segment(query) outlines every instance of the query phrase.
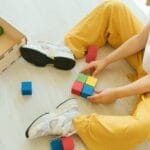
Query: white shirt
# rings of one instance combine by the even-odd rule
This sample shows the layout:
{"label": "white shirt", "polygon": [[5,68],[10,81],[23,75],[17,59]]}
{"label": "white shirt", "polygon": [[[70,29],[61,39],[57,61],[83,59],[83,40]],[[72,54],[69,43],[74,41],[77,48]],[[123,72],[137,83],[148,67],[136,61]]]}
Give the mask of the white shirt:
{"label": "white shirt", "polygon": [[[145,49],[143,60],[143,69],[148,73],[150,73],[150,32],[149,35]],[[149,12],[148,17],[148,21],[150,24],[150,9]]]}
{"label": "white shirt", "polygon": [[150,32],[149,35],[147,43],[145,49],[143,60],[143,69],[148,73],[150,73]]}

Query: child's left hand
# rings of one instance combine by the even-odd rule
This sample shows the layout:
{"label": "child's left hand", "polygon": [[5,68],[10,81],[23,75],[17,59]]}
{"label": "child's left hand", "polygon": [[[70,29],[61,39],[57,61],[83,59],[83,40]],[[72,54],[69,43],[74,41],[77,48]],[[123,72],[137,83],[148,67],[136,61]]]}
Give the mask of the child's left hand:
{"label": "child's left hand", "polygon": [[101,91],[95,91],[95,94],[91,96],[87,97],[87,98],[91,103],[95,103],[108,104],[115,102],[117,99],[117,93],[115,89],[116,88],[108,88],[110,89],[105,89]]}

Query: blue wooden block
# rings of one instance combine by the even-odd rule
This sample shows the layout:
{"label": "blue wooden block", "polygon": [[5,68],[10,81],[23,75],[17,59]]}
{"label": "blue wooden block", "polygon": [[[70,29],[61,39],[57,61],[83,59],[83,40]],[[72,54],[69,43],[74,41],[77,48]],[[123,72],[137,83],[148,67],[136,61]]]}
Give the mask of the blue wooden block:
{"label": "blue wooden block", "polygon": [[51,148],[53,150],[63,150],[63,148],[62,143],[60,138],[56,139],[54,139],[50,142]]}
{"label": "blue wooden block", "polygon": [[89,96],[93,95],[94,91],[94,87],[86,84],[85,83],[81,93],[81,97],[87,98]]}
{"label": "blue wooden block", "polygon": [[26,82],[22,82],[21,85],[21,89],[22,95],[32,95],[32,82],[28,81]]}

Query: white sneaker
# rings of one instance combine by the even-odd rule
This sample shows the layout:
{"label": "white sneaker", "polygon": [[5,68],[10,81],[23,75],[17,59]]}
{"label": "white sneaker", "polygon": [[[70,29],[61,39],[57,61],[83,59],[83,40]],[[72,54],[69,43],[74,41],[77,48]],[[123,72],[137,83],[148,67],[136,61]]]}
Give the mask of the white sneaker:
{"label": "white sneaker", "polygon": [[65,46],[57,46],[49,42],[44,42],[42,41],[35,44],[28,44],[21,47],[20,50],[22,57],[29,62],[37,66],[46,66],[48,64],[53,64],[54,66],[55,67],[59,69],[66,70],[72,69],[75,65],[75,60],[73,55],[69,48]]}
{"label": "white sneaker", "polygon": [[35,119],[27,129],[25,133],[26,137],[30,139],[36,138],[38,137],[50,135],[53,136],[66,136],[71,135],[75,133],[75,131],[72,125],[72,119],[76,116],[80,114],[79,111],[78,105],[77,104],[76,99],[69,99],[59,105],[58,107],[57,105],[56,111],[53,113],[46,113],[42,115]]}

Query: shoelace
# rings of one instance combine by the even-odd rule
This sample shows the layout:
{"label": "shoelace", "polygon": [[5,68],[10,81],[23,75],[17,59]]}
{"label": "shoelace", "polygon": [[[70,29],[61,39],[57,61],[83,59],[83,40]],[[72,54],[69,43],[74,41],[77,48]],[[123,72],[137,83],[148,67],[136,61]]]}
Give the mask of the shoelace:
{"label": "shoelace", "polygon": [[56,44],[53,43],[48,41],[40,41],[38,42],[43,49],[47,49],[48,50],[52,49],[54,51],[59,51],[66,52],[72,54],[69,48],[67,48],[67,47]]}
{"label": "shoelace", "polygon": [[72,128],[72,121],[69,119],[64,115],[65,116],[59,116],[56,120],[56,118],[51,120],[49,123],[50,133],[50,134],[55,135],[65,136],[69,136],[75,134],[76,132],[77,131]]}

